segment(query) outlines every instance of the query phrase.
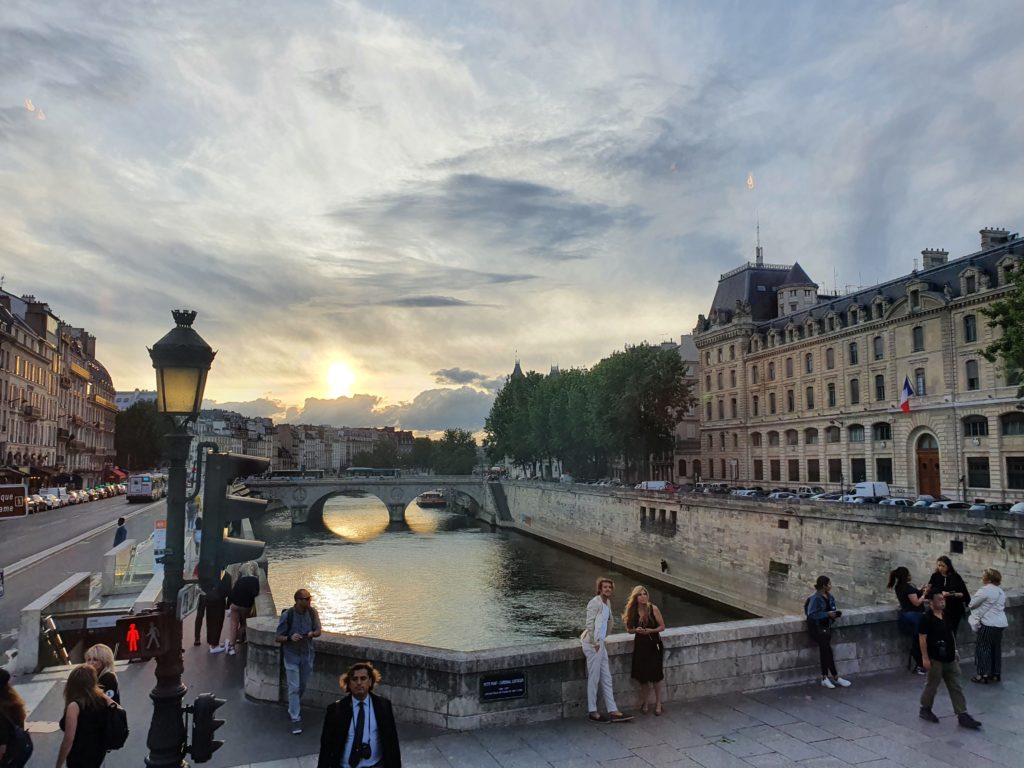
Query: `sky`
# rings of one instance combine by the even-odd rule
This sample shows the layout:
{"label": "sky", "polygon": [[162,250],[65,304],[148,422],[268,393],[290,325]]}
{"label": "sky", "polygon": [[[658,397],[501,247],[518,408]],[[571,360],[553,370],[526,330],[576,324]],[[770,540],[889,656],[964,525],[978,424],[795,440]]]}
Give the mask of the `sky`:
{"label": "sky", "polygon": [[753,258],[757,221],[767,263],[800,263],[824,290],[869,284],[910,272],[922,248],[944,247],[955,257],[977,250],[980,227],[1024,225],[1024,44],[1024,4],[1017,2],[558,2],[190,2],[163,3],[6,0],[0,22],[0,270],[5,290],[45,300],[61,318],[98,336],[97,354],[121,391],[155,386],[147,349],[172,327],[171,308],[196,309],[196,329],[218,352],[205,391],[212,404],[281,420],[356,426],[393,424],[427,433],[452,426],[478,430],[518,353],[525,369],[589,366],[629,342],[678,340],[708,308],[718,275]]}

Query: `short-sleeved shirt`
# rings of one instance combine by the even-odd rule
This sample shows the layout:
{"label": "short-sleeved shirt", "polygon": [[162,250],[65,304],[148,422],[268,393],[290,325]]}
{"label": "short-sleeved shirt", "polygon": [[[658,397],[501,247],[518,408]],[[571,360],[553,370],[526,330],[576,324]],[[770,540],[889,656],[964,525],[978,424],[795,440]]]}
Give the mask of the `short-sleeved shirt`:
{"label": "short-sleeved shirt", "polygon": [[904,582],[895,586],[895,592],[898,599],[901,611],[908,612],[922,612],[925,606],[914,606],[909,597],[912,594],[920,597],[923,593],[910,582]]}
{"label": "short-sleeved shirt", "polygon": [[919,633],[926,636],[926,643],[929,657],[934,660],[946,663],[955,661],[956,647],[955,636],[944,616],[940,618],[929,612],[922,618],[919,628]]}
{"label": "short-sleeved shirt", "polygon": [[[291,607],[283,612],[276,631],[277,636],[299,634],[303,636],[301,640],[297,642],[290,639],[282,645],[284,655],[288,659],[298,661],[314,655],[314,651],[312,638],[306,637],[309,633],[321,629],[318,615],[314,608],[309,608],[303,614]],[[291,619],[291,628],[288,627],[289,615]]]}

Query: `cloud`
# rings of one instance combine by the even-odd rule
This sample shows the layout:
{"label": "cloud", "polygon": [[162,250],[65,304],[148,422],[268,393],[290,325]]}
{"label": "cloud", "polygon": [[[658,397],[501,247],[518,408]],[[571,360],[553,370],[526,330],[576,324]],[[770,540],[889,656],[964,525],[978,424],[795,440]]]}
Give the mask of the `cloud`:
{"label": "cloud", "polygon": [[367,394],[361,394],[333,399],[307,398],[301,410],[289,414],[288,422],[310,424],[328,424],[336,426],[393,426],[417,431],[434,432],[454,427],[477,431],[481,430],[494,399],[492,394],[466,386],[455,389],[433,389],[420,392],[412,401],[385,406],[381,397]]}
{"label": "cloud", "polygon": [[469,384],[484,379],[483,375],[475,371],[453,367],[455,368],[440,369],[432,372],[431,375],[435,377],[435,381],[440,384]]}
{"label": "cloud", "polygon": [[235,412],[247,417],[271,418],[276,421],[285,419],[288,408],[282,401],[268,398],[260,398],[252,401],[236,402],[219,402],[209,399],[204,399],[202,406],[204,410],[217,409]]}
{"label": "cloud", "polygon": [[465,307],[476,306],[470,302],[464,301],[453,297],[441,296],[428,296],[430,295],[383,300],[377,303],[381,306],[386,306],[414,308],[457,307]]}

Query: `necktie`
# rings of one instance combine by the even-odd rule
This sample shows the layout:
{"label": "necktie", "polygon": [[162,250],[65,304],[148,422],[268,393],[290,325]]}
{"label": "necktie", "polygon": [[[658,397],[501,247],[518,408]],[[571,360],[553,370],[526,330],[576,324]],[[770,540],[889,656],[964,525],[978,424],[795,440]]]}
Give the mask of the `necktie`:
{"label": "necktie", "polygon": [[350,752],[349,763],[350,768],[355,768],[361,760],[361,749],[358,748],[364,743],[365,717],[364,702],[358,702],[358,711],[355,732],[352,747]]}

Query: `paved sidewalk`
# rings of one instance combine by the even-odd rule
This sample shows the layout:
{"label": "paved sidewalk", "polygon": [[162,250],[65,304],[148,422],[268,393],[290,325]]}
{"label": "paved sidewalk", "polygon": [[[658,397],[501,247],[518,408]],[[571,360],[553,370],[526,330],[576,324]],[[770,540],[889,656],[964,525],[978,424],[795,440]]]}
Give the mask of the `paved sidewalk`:
{"label": "paved sidewalk", "polygon": [[[663,716],[639,715],[631,724],[594,724],[578,719],[403,739],[403,765],[407,768],[646,768],[723,768],[755,766],[804,766],[814,768],[916,766],[972,768],[1024,765],[1024,681],[1024,662],[1010,658],[1005,664],[1003,684],[983,686],[964,681],[970,710],[985,726],[977,732],[959,728],[943,688],[934,707],[942,722],[933,725],[918,719],[918,699],[924,679],[904,672],[855,677],[853,688],[830,691],[814,684],[747,694],[736,694],[671,705]],[[300,757],[248,764],[248,768],[315,768],[316,754]],[[963,670],[967,678],[974,665],[965,663]]]}

